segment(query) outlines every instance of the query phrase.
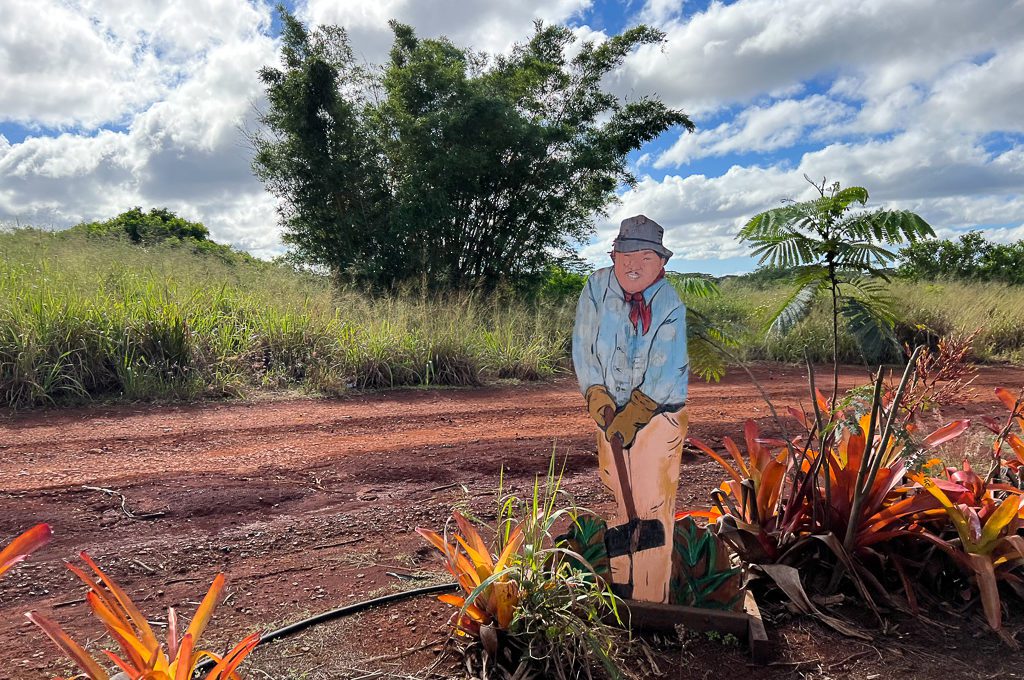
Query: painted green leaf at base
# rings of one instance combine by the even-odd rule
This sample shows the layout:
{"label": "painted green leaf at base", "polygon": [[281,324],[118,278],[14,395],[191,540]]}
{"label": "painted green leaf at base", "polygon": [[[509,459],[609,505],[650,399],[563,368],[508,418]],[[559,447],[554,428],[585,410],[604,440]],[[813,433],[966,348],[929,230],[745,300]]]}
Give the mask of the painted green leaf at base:
{"label": "painted green leaf at base", "polygon": [[604,580],[610,581],[611,575],[610,561],[605,544],[606,521],[600,517],[590,514],[579,514],[574,519],[567,532],[558,539],[565,541],[568,549],[580,555],[589,564],[583,564],[570,557],[569,561],[576,568],[586,571],[591,571]]}
{"label": "painted green leaf at base", "polygon": [[706,528],[699,527],[691,517],[684,517],[676,522],[673,540],[672,569],[669,598],[671,604],[722,610],[741,610],[743,601],[742,569],[732,566],[728,547]]}

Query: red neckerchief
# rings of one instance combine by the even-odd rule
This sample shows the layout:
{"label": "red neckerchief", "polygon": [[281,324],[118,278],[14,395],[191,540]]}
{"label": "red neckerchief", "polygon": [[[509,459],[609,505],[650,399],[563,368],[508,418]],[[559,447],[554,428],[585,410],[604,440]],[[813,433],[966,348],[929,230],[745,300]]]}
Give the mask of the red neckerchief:
{"label": "red neckerchief", "polygon": [[[642,292],[632,293],[628,293],[624,291],[624,300],[630,304],[629,318],[634,328],[634,332],[638,330],[638,323],[642,322],[642,335],[646,335],[650,328],[652,320],[652,312],[650,303],[645,300]],[[665,277],[665,269],[663,267],[659,274],[655,280],[651,285]]]}

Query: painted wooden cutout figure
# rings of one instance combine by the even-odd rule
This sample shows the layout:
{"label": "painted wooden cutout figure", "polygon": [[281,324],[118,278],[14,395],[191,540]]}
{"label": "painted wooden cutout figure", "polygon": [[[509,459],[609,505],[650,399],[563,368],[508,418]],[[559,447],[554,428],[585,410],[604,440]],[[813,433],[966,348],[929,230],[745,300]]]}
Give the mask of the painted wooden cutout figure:
{"label": "painted wooden cutout figure", "polygon": [[622,597],[652,602],[667,602],[671,575],[672,538],[681,453],[687,427],[685,407],[688,379],[685,306],[664,276],[664,266],[673,253],[663,246],[663,227],[641,214],[623,221],[612,251],[613,266],[595,271],[589,278],[578,304],[573,339],[573,359],[579,383],[590,414],[598,426],[599,473],[602,481],[615,497],[616,509],[609,521],[605,541],[611,563],[613,589]]}

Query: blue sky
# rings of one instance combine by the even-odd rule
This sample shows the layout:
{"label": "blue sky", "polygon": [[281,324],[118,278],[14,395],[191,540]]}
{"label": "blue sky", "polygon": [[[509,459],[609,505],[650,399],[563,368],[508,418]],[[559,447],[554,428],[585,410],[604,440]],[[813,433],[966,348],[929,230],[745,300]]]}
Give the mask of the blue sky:
{"label": "blue sky", "polygon": [[[1024,40],[1024,3],[1004,0],[951,3],[940,0],[740,0],[714,3],[677,0],[521,0],[513,4],[497,0],[301,0],[290,5],[304,22],[345,25],[357,52],[370,62],[384,59],[390,44],[389,17],[412,24],[422,36],[445,34],[456,42],[497,53],[529,35],[534,17],[572,27],[581,40],[601,40],[643,20],[664,30],[666,45],[637,50],[605,84],[623,98],[654,94],[689,113],[699,128],[691,135],[674,129],[630,156],[639,186],[623,192],[607,217],[595,216],[596,235],[581,251],[593,264],[601,264],[621,218],[642,212],[664,224],[668,244],[677,254],[669,268],[723,274],[750,270],[754,265],[733,235],[747,218],[788,198],[809,198],[813,191],[802,175],[866,186],[872,205],[915,210],[944,237],[977,227],[998,242],[1024,239]],[[0,40],[0,223],[62,228],[83,220],[107,218],[132,206],[165,207],[207,224],[215,238],[267,258],[283,251],[273,199],[252,176],[242,130],[256,126],[254,110],[262,101],[256,70],[277,61],[277,24],[268,3],[249,0],[192,0],[188,3],[128,0],[10,0],[5,3],[6,25]]]}

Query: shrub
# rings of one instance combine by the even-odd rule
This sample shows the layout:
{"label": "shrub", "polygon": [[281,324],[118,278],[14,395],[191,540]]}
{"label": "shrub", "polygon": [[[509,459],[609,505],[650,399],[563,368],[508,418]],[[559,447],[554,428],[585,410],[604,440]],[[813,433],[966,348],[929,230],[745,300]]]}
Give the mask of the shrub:
{"label": "shrub", "polygon": [[555,534],[555,525],[580,513],[560,488],[561,475],[555,475],[553,457],[546,478],[535,482],[532,498],[523,500],[512,495],[502,498],[495,531],[496,544],[492,551],[476,529],[461,513],[453,514],[458,533],[446,529],[443,535],[422,527],[416,531],[442,553],[446,569],[457,579],[462,595],[442,595],[438,599],[459,608],[452,620],[454,638],[470,642],[461,649],[471,666],[478,659],[483,678],[489,668],[499,667],[515,677],[528,677],[531,672],[543,677],[567,678],[589,673],[594,664],[604,669],[612,679],[623,677],[624,672],[615,661],[615,648],[622,643],[622,633],[605,622],[608,617],[619,617],[615,599],[606,583],[581,566],[582,556],[567,549],[566,538]]}
{"label": "shrub", "polygon": [[[922,389],[910,388],[910,375],[924,371],[940,374],[916,352],[898,384],[887,389],[881,368],[869,397],[858,389],[842,404],[832,405],[819,392],[813,395],[814,414],[789,409],[805,431],[790,440],[763,439],[752,420],[745,425],[746,459],[728,436],[723,441],[732,462],[692,436],[689,441],[719,463],[729,477],[712,495],[712,508],[679,513],[708,518],[748,564],[802,566],[801,580],[778,581],[790,596],[803,585],[828,595],[845,574],[872,609],[876,598],[905,610],[916,610],[916,589],[928,588],[950,600],[972,585],[978,591],[987,622],[1011,647],[1017,644],[1002,632],[999,582],[1006,582],[1019,592],[1024,580],[1024,496],[1018,487],[991,480],[1000,469],[1015,473],[1024,457],[1024,444],[1014,429],[1024,430],[1024,400],[1001,388],[995,393],[1011,412],[1004,425],[990,418],[984,421],[997,435],[993,450],[994,469],[987,479],[977,475],[965,461],[963,468],[944,468],[936,459],[922,463],[923,454],[956,439],[969,429],[970,420],[952,421],[923,438],[916,434],[915,420],[919,410],[949,395],[926,381]],[[928,557],[935,547],[950,558],[953,567]],[[822,619],[846,632],[843,624],[830,616]],[[771,578],[781,578],[786,572],[766,568]],[[904,599],[898,601],[892,592],[901,590]]]}

